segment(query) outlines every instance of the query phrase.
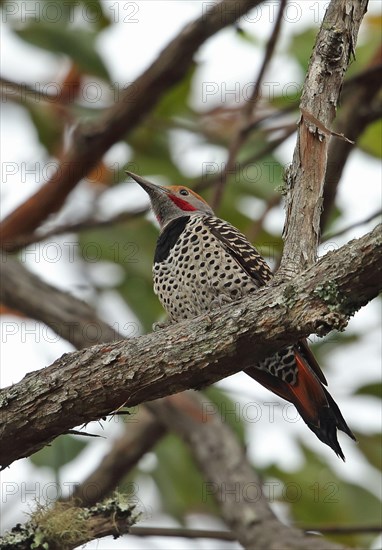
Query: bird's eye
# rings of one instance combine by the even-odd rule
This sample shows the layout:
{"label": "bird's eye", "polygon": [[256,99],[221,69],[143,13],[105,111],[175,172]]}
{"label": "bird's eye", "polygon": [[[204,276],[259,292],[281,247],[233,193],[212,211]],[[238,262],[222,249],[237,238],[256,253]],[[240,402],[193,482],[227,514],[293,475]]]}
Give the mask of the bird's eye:
{"label": "bird's eye", "polygon": [[184,188],[180,190],[179,193],[184,196],[190,195],[189,194],[189,192],[185,189]]}

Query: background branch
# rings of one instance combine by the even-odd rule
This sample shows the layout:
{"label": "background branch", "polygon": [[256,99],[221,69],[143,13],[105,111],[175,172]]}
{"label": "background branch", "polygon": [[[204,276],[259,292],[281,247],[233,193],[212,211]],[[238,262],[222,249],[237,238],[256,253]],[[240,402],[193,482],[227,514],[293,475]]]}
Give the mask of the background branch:
{"label": "background branch", "polygon": [[236,159],[240,149],[246,140],[252,128],[252,118],[258,101],[260,97],[260,92],[264,76],[272,58],[278,38],[280,33],[283,16],[287,0],[281,0],[277,17],[269,40],[266,47],[263,61],[258,75],[254,82],[253,90],[249,99],[243,106],[240,111],[241,124],[236,134],[233,138],[229,146],[228,157],[223,170],[215,187],[215,192],[212,203],[213,210],[217,210],[223,196],[224,187],[229,173],[234,169]]}
{"label": "background branch", "polygon": [[223,28],[233,23],[250,9],[259,4],[262,0],[224,0],[213,5],[211,9],[186,26],[175,39],[171,41],[149,68],[130,85],[120,97],[120,101],[107,111],[103,117],[94,124],[80,124],[75,130],[70,148],[60,162],[55,174],[27,201],[14,210],[0,225],[0,239],[4,250],[11,246],[12,240],[23,234],[27,234],[36,229],[47,216],[58,209],[75,186],[99,161],[109,148],[135,127],[150,111],[164,94],[168,90],[183,78],[193,63],[193,56],[200,46],[211,36]]}
{"label": "background branch", "polygon": [[141,216],[150,210],[146,207],[131,211],[123,212],[106,219],[90,218],[75,222],[69,222],[65,224],[54,226],[48,229],[44,229],[25,235],[25,234],[11,240],[6,246],[6,251],[14,253],[31,244],[38,243],[56,236],[71,233],[79,233],[77,232],[98,228],[105,228],[120,223],[124,223]]}
{"label": "background branch", "polygon": [[[380,118],[381,114],[382,101],[378,93],[381,89],[382,75],[382,68],[380,64],[382,54],[379,50],[377,55],[368,71],[351,80],[348,87],[352,93],[346,93],[345,86],[343,103],[340,114],[336,121],[335,128],[336,132],[342,133],[356,143],[370,122],[374,112],[374,119]],[[354,146],[343,140],[337,139],[332,139],[329,145],[327,165],[326,169],[323,202],[323,210],[321,218],[321,228],[324,228],[328,221],[337,195],[338,186],[346,163],[350,154],[354,150]]]}
{"label": "background branch", "polygon": [[[281,540],[283,550],[307,549],[312,550],[334,550],[341,547],[319,538],[307,536],[301,531],[282,524],[274,515],[262,491],[262,482],[251,466],[232,431],[221,421],[217,410],[206,413],[205,403],[200,396],[188,392],[155,404],[155,413],[163,423],[176,432],[188,445],[206,481],[201,491],[202,495],[213,495],[218,502],[224,520],[229,525],[244,548],[249,549],[258,548],[279,549]],[[178,398],[189,401],[188,409],[176,407]],[[149,402],[148,409],[153,406]]]}
{"label": "background branch", "polygon": [[166,427],[158,420],[156,413],[152,414],[144,407],[140,407],[138,414],[130,421],[126,422],[126,428],[125,433],[113,443],[111,450],[107,453],[94,471],[80,484],[75,489],[69,498],[77,503],[81,506],[91,506],[104,498],[114,490],[120,480],[135,466],[145,453],[149,451],[167,432]]}

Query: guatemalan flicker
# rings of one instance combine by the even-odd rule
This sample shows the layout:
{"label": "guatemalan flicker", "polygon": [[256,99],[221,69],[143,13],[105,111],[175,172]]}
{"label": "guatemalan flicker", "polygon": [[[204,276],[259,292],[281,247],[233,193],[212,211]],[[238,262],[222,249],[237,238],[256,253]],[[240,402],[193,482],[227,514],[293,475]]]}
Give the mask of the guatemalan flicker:
{"label": "guatemalan flicker", "polygon": [[[228,303],[238,300],[266,284],[272,278],[272,272],[263,258],[242,233],[226,221],[217,218],[204,199],[188,188],[181,186],[163,187],[152,183],[137,175],[127,172],[149,195],[152,207],[161,229],[156,248],[153,267],[154,290],[172,322],[192,318]],[[306,340],[301,340],[296,345],[288,347],[259,363],[245,370],[247,374],[272,392],[294,404],[304,421],[320,440],[329,446],[344,460],[344,456],[337,439],[337,428],[355,439],[335,402],[324,386],[326,382],[325,377],[307,345]]]}

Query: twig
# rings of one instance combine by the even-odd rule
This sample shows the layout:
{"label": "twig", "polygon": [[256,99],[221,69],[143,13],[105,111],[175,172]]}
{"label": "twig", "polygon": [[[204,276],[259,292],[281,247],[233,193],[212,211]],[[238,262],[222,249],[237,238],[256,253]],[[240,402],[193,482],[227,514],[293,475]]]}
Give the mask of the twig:
{"label": "twig", "polygon": [[[145,527],[135,526],[130,529],[129,534],[135,536],[146,537],[157,536],[187,538],[195,538],[214,539],[230,541],[238,540],[232,531],[194,529],[190,528],[175,528]],[[312,532],[318,532],[328,534],[346,534],[369,533],[378,533],[382,531],[381,525],[355,525],[353,526],[315,526],[313,527],[299,526],[305,533]]]}
{"label": "twig", "polygon": [[332,234],[324,235],[321,241],[322,243],[327,241],[338,237],[341,236],[351,230],[362,225],[364,225],[370,222],[376,218],[382,215],[382,209],[378,209],[378,210],[364,219],[349,225],[346,227]]}
{"label": "twig", "polygon": [[40,230],[31,234],[21,235],[15,239],[12,239],[5,247],[8,252],[17,252],[26,246],[50,239],[52,237],[64,234],[73,233],[98,228],[103,228],[120,223],[124,223],[141,216],[149,211],[147,207],[142,208],[127,212],[123,212],[104,220],[93,218],[89,218],[76,222],[56,226],[46,230]]}
{"label": "twig", "polygon": [[[284,127],[285,131],[281,136],[270,141],[261,149],[256,153],[239,163],[235,163],[232,169],[232,173],[236,173],[238,170],[242,170],[247,167],[247,166],[256,162],[263,157],[271,153],[292,135],[296,130],[296,124],[290,124]],[[197,181],[193,188],[198,191],[218,185],[222,178],[223,171],[218,174],[218,175],[207,179],[203,178]]]}
{"label": "twig", "polygon": [[[356,143],[367,125],[380,117],[381,102],[378,98],[378,94],[381,87],[381,74],[380,53],[379,49],[373,62],[376,66],[372,65],[369,69],[357,75],[348,81],[348,85],[345,89],[343,104],[335,126],[336,130],[350,137]],[[354,147],[350,144],[335,139],[330,142],[328,153],[328,160],[325,177],[323,210],[321,218],[321,229],[325,228],[328,222],[336,199],[338,187],[345,165]]]}
{"label": "twig", "polygon": [[165,537],[174,537],[196,539],[194,538],[215,539],[229,541],[234,541],[238,539],[232,531],[210,530],[186,528],[173,528],[151,527],[132,527],[129,532],[130,535],[142,537],[160,536]]}
{"label": "twig", "polygon": [[103,458],[100,463],[95,469],[80,485],[76,486],[75,491],[68,498],[76,503],[80,506],[92,506],[102,499],[115,489],[118,483],[137,463],[142,457],[148,451],[165,435],[167,431],[164,425],[160,423],[156,416],[152,414],[144,407],[140,407],[139,412],[125,423],[128,428],[120,438],[113,442],[112,448]]}
{"label": "twig", "polygon": [[324,524],[323,526],[314,526],[310,527],[306,526],[299,527],[306,532],[319,532],[325,534],[335,534],[342,535],[362,533],[377,533],[382,532],[382,525],[350,525],[346,526],[336,525],[329,526]]}
{"label": "twig", "polygon": [[251,96],[247,102],[245,102],[241,110],[240,116],[243,121],[238,131],[229,145],[228,156],[224,169],[220,175],[219,180],[215,188],[215,193],[212,202],[212,206],[215,211],[219,207],[223,194],[228,175],[233,170],[238,153],[248,136],[251,126],[250,120],[260,96],[260,92],[264,75],[272,58],[274,51],[280,32],[283,15],[287,0],[281,0],[277,18],[271,35],[266,47],[263,61],[252,92]]}

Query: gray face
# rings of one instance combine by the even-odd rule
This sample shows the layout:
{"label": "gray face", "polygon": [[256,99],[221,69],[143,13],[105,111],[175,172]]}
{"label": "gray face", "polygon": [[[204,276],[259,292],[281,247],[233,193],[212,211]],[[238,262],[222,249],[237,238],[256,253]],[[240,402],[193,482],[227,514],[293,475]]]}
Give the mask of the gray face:
{"label": "gray face", "polygon": [[181,186],[163,187],[155,184],[133,173],[127,172],[149,195],[154,213],[161,227],[163,227],[173,220],[182,216],[189,215],[195,213],[202,213],[208,215],[213,215],[213,211],[203,199],[185,187]]}

